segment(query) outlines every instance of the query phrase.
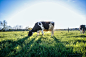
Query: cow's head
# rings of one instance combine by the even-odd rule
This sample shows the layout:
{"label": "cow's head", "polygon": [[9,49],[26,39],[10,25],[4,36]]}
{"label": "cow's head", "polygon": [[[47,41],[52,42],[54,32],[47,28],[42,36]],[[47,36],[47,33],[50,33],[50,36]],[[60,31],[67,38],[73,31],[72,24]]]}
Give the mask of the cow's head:
{"label": "cow's head", "polygon": [[33,32],[32,34],[32,31],[29,31],[28,36],[32,36]]}

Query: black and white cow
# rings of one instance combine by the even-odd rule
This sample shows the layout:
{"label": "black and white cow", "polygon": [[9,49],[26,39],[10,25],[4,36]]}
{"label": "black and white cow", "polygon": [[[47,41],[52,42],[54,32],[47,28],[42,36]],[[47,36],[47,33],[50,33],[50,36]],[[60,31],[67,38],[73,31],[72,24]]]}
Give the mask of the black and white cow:
{"label": "black and white cow", "polygon": [[[28,36],[30,36],[34,33],[32,32],[36,32],[39,33],[37,32],[41,31],[43,36],[44,34],[43,30],[44,31],[51,31],[51,36],[54,35],[54,22],[52,21],[47,22],[43,21],[40,22],[36,22],[34,27],[33,27],[31,31],[30,30]],[[39,34],[37,34],[37,35],[38,35]]]}
{"label": "black and white cow", "polygon": [[80,31],[81,34],[81,31],[84,35],[86,29],[86,25],[80,25],[80,29],[79,27]]}

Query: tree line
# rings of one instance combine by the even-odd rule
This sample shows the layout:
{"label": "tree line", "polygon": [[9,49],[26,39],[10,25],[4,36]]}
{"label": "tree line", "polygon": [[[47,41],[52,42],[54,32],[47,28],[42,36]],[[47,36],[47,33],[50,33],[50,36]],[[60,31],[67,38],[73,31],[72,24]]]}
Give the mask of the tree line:
{"label": "tree line", "polygon": [[1,21],[0,22],[0,31],[4,31],[17,30],[22,30],[20,31],[25,30],[30,30],[33,29],[28,26],[24,28],[23,27],[22,25],[16,25],[13,27],[12,27],[8,25],[7,26],[7,21],[5,20]]}

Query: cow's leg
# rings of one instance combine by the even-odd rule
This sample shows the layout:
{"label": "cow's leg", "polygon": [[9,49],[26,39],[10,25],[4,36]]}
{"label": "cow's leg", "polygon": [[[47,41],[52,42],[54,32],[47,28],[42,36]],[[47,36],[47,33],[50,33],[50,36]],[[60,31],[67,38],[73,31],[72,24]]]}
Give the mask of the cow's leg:
{"label": "cow's leg", "polygon": [[37,36],[39,36],[39,31],[37,31]]}
{"label": "cow's leg", "polygon": [[54,36],[54,31],[52,29],[51,34],[51,36]]}
{"label": "cow's leg", "polygon": [[84,28],[84,32],[85,34],[85,30]]}
{"label": "cow's leg", "polygon": [[42,31],[42,35],[44,35],[43,29]]}
{"label": "cow's leg", "polygon": [[83,30],[83,35],[85,32],[85,30]]}
{"label": "cow's leg", "polygon": [[84,29],[82,27],[82,32],[84,35]]}
{"label": "cow's leg", "polygon": [[83,30],[80,30],[80,34],[82,31]]}

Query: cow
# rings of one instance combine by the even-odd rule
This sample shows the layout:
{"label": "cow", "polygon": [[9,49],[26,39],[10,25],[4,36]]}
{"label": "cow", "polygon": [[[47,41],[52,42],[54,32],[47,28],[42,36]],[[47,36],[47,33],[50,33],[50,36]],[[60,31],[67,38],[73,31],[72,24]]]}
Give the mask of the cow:
{"label": "cow", "polygon": [[80,25],[80,29],[79,27],[80,33],[82,32],[84,34],[86,29],[86,25]]}
{"label": "cow", "polygon": [[34,26],[30,32],[29,30],[28,36],[32,36],[33,33],[36,32],[38,33],[37,36],[38,34],[39,36],[39,31],[43,32],[42,33],[42,35],[44,35],[44,31],[51,31],[51,36],[55,35],[54,34],[54,22],[52,21],[47,21],[49,22],[45,21],[39,21],[41,22],[36,22]]}

